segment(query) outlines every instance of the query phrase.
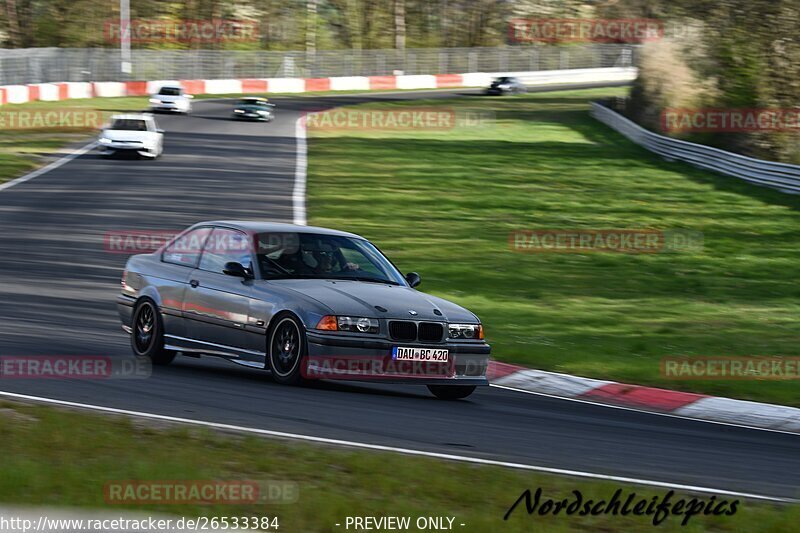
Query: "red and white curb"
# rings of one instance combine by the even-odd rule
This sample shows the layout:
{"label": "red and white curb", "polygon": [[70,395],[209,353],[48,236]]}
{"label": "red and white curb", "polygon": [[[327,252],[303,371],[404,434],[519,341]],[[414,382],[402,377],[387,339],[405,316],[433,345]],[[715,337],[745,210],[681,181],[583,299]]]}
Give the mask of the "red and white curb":
{"label": "red and white curb", "polygon": [[500,75],[516,76],[529,86],[542,86],[567,83],[601,83],[630,82],[636,78],[637,69],[632,67],[612,67],[607,68],[577,69],[525,72],[487,73],[481,72],[457,74],[362,76],[315,78],[268,78],[167,80],[111,82],[71,82],[0,86],[0,105],[25,103],[35,101],[57,101],[71,99],[99,97],[145,96],[157,92],[161,86],[169,84],[180,84],[188,94],[299,93],[321,91],[421,90],[463,87],[487,87],[493,78]]}
{"label": "red and white curb", "polygon": [[800,409],[791,407],[718,397],[650,387],[613,382],[533,369],[492,361],[488,373],[490,383],[495,386],[544,395],[581,400],[597,403],[668,414],[676,416],[735,425],[785,432],[800,433]]}

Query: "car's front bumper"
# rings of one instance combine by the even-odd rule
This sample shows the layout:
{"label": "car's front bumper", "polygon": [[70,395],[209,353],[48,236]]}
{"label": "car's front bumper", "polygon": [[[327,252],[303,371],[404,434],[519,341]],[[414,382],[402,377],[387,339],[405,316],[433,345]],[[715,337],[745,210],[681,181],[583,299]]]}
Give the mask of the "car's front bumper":
{"label": "car's front bumper", "polygon": [[98,149],[102,155],[113,155],[119,153],[135,153],[144,156],[154,157],[157,153],[157,149],[153,147],[149,147],[142,144],[141,143],[137,144],[121,142],[113,142],[109,144],[98,144]]}
{"label": "car's front bumper", "polygon": [[[335,379],[386,382],[437,384],[488,385],[486,375],[491,349],[488,344],[481,342],[453,342],[433,344],[400,342],[383,339],[371,339],[308,331],[307,336],[308,355],[305,376],[310,379]],[[449,359],[446,363],[398,362],[392,358],[392,348],[396,346],[422,348],[447,349]]]}
{"label": "car's front bumper", "polygon": [[150,110],[153,112],[162,112],[179,113],[183,113],[188,111],[188,109],[184,107],[169,103],[162,103],[160,104],[150,104]]}
{"label": "car's front bumper", "polygon": [[263,115],[248,113],[233,113],[231,117],[238,120],[251,121],[260,121],[267,122],[273,119],[273,115]]}

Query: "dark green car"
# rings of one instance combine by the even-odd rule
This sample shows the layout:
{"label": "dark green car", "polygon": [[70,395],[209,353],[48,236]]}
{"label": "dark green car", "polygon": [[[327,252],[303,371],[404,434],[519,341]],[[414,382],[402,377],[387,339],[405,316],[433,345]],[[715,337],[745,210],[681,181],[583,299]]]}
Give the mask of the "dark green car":
{"label": "dark green car", "polygon": [[242,98],[237,102],[233,112],[233,118],[238,120],[261,121],[268,122],[274,119],[274,111],[275,105],[269,102],[266,98],[254,97]]}

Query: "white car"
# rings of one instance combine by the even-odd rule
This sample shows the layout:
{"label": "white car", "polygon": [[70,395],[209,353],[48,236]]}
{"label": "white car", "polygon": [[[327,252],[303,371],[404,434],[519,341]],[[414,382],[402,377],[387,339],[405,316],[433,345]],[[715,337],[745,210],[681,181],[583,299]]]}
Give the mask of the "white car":
{"label": "white car", "polygon": [[158,92],[152,95],[149,101],[151,111],[156,112],[168,112],[186,114],[191,112],[191,100],[193,96],[184,92],[183,87],[176,85],[165,85],[160,88]]}
{"label": "white car", "polygon": [[128,152],[151,158],[157,158],[163,152],[163,130],[159,129],[152,115],[143,114],[112,115],[109,125],[103,129],[99,136],[98,143],[102,155],[109,156],[121,152]]}

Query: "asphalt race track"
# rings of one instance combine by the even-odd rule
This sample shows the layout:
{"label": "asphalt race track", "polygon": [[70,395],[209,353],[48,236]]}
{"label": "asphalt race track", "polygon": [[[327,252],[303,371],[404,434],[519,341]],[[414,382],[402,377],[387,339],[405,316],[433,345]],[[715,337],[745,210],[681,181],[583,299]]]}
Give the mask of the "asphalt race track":
{"label": "asphalt race track", "polygon": [[[0,380],[0,390],[103,406],[315,436],[573,470],[791,498],[800,497],[800,436],[706,423],[537,396],[495,388],[484,388],[463,402],[436,401],[423,387],[320,382],[301,389],[275,385],[267,373],[216,360],[179,357],[171,367],[157,368],[150,379],[120,380]],[[373,98],[416,98],[416,94],[323,98],[302,97],[275,99],[279,106],[275,123],[236,123],[228,119],[232,103],[218,100],[196,101],[193,116],[156,117],[166,131],[164,156],[155,161],[118,159],[106,160],[91,152],[43,175],[0,192],[0,355],[106,355],[129,359],[130,347],[117,319],[115,302],[125,255],[105,251],[104,234],[121,230],[177,230],[203,219],[254,218],[291,221],[296,157],[295,122],[302,111]],[[445,91],[423,96],[453,96]]]}

